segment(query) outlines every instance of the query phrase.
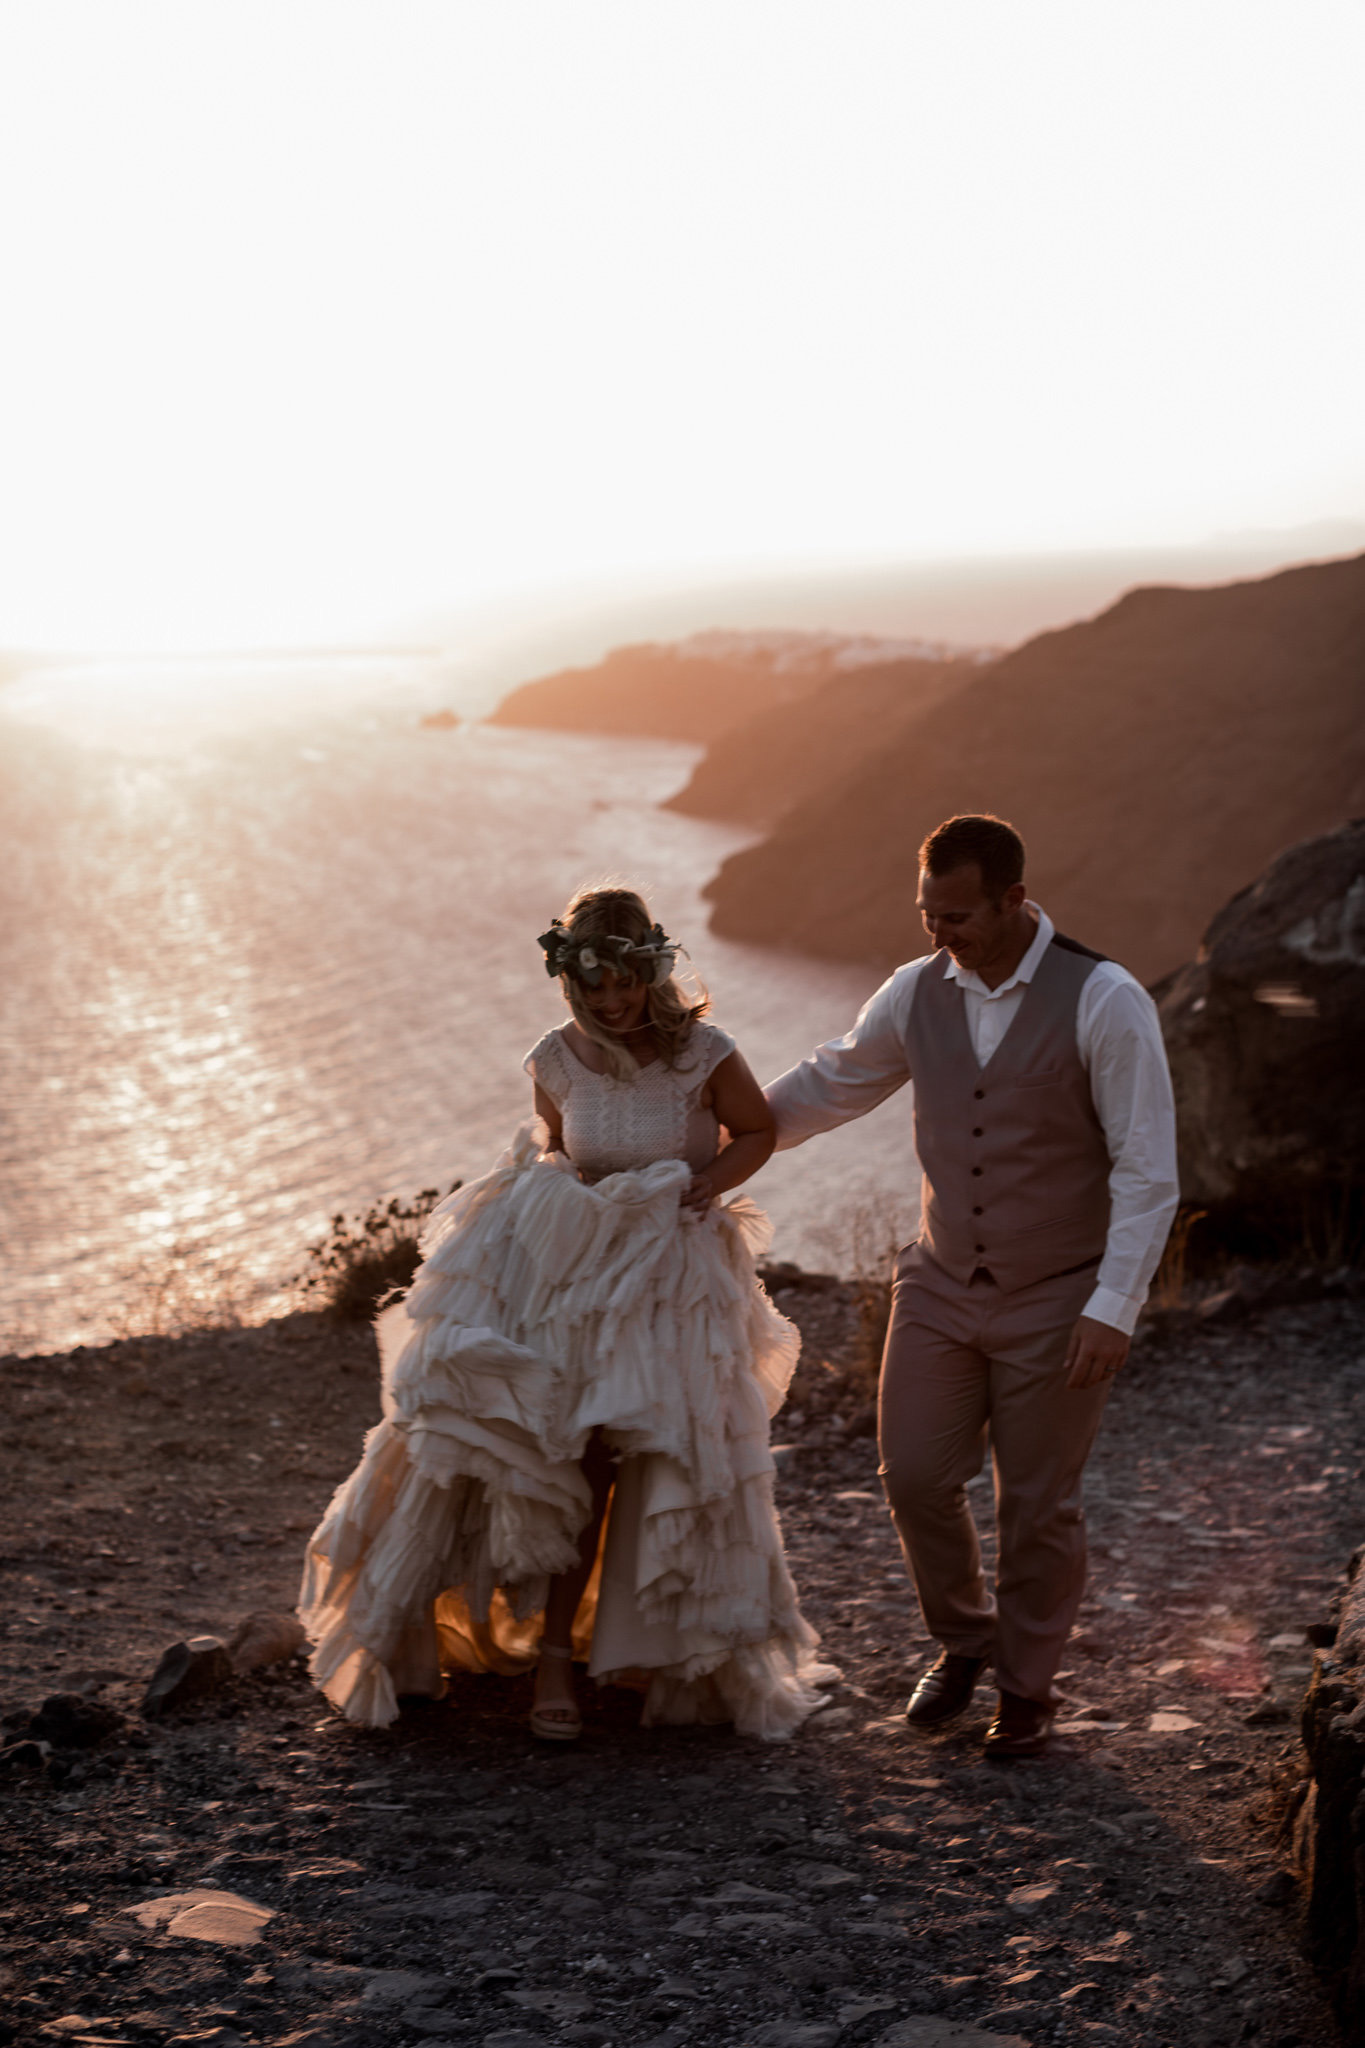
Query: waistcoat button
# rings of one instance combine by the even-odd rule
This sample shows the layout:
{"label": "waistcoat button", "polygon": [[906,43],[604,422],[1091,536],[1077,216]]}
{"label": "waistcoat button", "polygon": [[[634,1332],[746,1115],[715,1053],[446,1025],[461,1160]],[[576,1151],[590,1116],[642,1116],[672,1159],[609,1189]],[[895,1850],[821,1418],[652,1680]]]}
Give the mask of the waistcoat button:
{"label": "waistcoat button", "polygon": [[974,1091],[974,1099],[980,1100],[984,1098],[986,1092],[982,1089],[979,1088]]}
{"label": "waistcoat button", "polygon": [[985,1246],[978,1242],[975,1246],[975,1251],[982,1254],[985,1250]]}
{"label": "waistcoat button", "polygon": [[983,1173],[983,1169],[978,1166],[971,1168],[972,1177],[981,1177]]}
{"label": "waistcoat button", "polygon": [[979,1137],[985,1134],[982,1127],[975,1127],[972,1132],[973,1137]]}
{"label": "waistcoat button", "polygon": [[[978,1216],[984,1213],[982,1206],[975,1206],[972,1211],[974,1215]],[[978,1246],[977,1249],[979,1250],[982,1248]]]}

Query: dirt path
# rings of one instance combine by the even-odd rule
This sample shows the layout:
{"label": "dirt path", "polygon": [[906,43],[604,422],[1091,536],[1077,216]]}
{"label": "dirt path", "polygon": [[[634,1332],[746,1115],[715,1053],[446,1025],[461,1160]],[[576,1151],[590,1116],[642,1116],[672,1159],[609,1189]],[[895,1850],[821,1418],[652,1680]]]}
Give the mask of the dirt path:
{"label": "dirt path", "polygon": [[[134,1716],[142,1686],[167,1641],[201,1631],[225,1634],[249,1609],[292,1605],[301,1543],[376,1412],[372,1344],[302,1316],[258,1330],[135,1342],[56,1359],[0,1361],[8,1429],[0,1469],[0,1538],[7,1575],[1,1703],[13,1736],[45,1694],[84,1687],[134,1719],[103,1747],[0,1778],[5,1897],[0,1932],[0,2042],[264,2044],[363,2047],[447,2039],[511,2048],[558,2041],[617,2048],[824,2048],[973,2039],[922,2026],[927,2015],[1024,2043],[1328,2045],[1335,2037],[1324,2001],[1297,1953],[1297,1904],[1274,1831],[1300,1758],[1292,1717],[1310,1664],[1302,1628],[1321,1618],[1361,1529],[1365,1309],[1344,1303],[1275,1311],[1240,1327],[1145,1341],[1118,1386],[1091,1473],[1092,1587],[1063,1681],[1068,1707],[1053,1754],[1034,1765],[987,1765],[978,1749],[986,1708],[939,1738],[911,1737],[898,1714],[926,1648],[881,1505],[865,1411],[841,1370],[853,1338],[849,1295],[838,1287],[784,1296],[808,1335],[800,1388],[778,1431],[784,1525],[807,1609],[846,1676],[832,1707],[791,1745],[772,1749],[720,1731],[639,1731],[634,1694],[596,1695],[583,1743],[560,1753],[526,1737],[527,1681],[466,1680],[383,1735],[357,1732],[328,1713],[296,1665],[244,1681],[194,1714],[144,1726]],[[234,1891],[272,1911],[256,1943],[235,1947],[142,1926],[133,1910],[163,1892],[197,1885]]]}

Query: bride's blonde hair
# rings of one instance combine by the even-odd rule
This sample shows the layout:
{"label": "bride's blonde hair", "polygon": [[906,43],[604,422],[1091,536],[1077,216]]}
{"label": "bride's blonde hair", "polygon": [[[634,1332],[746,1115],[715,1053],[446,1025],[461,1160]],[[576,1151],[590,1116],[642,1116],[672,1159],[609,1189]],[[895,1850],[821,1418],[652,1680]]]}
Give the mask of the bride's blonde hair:
{"label": "bride's blonde hair", "polygon": [[[601,884],[577,889],[562,915],[562,924],[579,944],[621,937],[636,946],[647,943],[655,924],[647,905],[637,891],[617,884]],[[683,987],[674,968],[662,981],[646,984],[647,1014],[666,1065],[674,1066],[685,1048],[692,1024],[709,1012],[710,997],[694,976],[687,976],[690,987]],[[607,1055],[609,1071],[618,1079],[633,1080],[639,1069],[622,1042],[599,1024],[583,998],[582,984],[568,970],[559,976],[566,1000],[581,1031]]]}

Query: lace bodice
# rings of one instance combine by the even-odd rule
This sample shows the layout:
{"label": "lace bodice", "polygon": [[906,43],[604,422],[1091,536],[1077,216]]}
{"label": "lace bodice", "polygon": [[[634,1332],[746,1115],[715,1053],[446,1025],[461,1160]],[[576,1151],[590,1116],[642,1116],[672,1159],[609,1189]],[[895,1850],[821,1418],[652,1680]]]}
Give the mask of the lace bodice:
{"label": "lace bodice", "polygon": [[719,1126],[713,1110],[701,1107],[699,1098],[713,1070],[734,1048],[734,1039],[715,1026],[700,1021],[692,1026],[685,1051],[675,1067],[659,1059],[639,1069],[629,1082],[593,1072],[569,1049],[562,1028],[549,1031],[526,1056],[524,1068],[561,1110],[565,1151],[572,1164],[590,1181],[666,1159],[682,1159],[697,1172],[711,1163],[718,1149]]}

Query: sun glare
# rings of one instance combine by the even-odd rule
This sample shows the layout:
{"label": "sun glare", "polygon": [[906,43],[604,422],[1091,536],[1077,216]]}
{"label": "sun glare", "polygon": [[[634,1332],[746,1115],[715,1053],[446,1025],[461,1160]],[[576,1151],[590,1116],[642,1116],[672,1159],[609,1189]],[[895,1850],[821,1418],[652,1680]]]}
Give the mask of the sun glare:
{"label": "sun glare", "polygon": [[56,0],[0,13],[0,273],[5,279],[0,644],[204,646],[373,631],[418,612],[537,586],[723,563],[1195,540],[1220,527],[1279,526],[1365,510],[1365,429],[1353,394],[1365,344],[1360,264],[1349,228],[1365,165],[1356,101],[1365,19],[1353,6],[997,4],[952,11],[866,0],[841,7],[575,5],[235,4],[231,7]]}

